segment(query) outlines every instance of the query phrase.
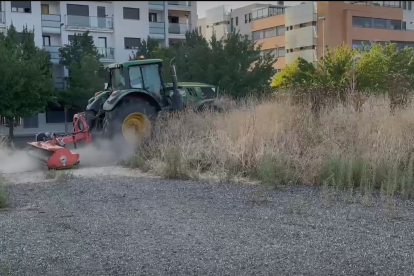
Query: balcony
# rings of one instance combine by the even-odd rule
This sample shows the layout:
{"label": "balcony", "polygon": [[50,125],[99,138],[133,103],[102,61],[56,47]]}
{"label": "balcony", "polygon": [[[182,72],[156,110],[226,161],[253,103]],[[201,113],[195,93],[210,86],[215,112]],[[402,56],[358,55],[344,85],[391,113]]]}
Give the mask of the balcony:
{"label": "balcony", "polygon": [[177,36],[177,38],[184,37],[187,31],[188,31],[191,29],[191,25],[190,24],[182,23],[169,23],[168,31],[170,35],[171,38],[175,38],[173,37]]}
{"label": "balcony", "polygon": [[101,56],[100,58],[101,62],[110,62],[114,61],[114,55],[115,51],[114,48],[97,47],[98,52]]}
{"label": "balcony", "polygon": [[5,17],[5,12],[4,11],[0,11],[0,25],[5,25],[6,22]]}
{"label": "balcony", "polygon": [[58,64],[60,59],[59,48],[60,50],[61,46],[43,46],[43,48],[49,52],[51,56],[51,62],[55,64]]}
{"label": "balcony", "polygon": [[65,29],[74,31],[85,30],[93,31],[98,32],[113,32],[113,17],[99,17],[87,16],[69,15],[65,15]]}
{"label": "balcony", "polygon": [[149,6],[149,10],[156,10],[161,11],[165,10],[164,5],[164,1],[148,1]]}
{"label": "balcony", "polygon": [[149,36],[154,39],[164,39],[165,37],[165,23],[163,22],[149,22]]}
{"label": "balcony", "polygon": [[43,14],[41,15],[42,25],[42,32],[45,34],[61,34],[61,15],[57,14]]}
{"label": "balcony", "polygon": [[191,1],[168,1],[168,5],[171,6],[187,7],[191,7]]}

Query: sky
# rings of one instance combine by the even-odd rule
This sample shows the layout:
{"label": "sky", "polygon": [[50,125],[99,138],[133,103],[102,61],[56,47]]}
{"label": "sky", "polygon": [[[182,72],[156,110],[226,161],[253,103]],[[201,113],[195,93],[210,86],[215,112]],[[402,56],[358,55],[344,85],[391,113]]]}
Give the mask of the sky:
{"label": "sky", "polygon": [[[233,9],[239,8],[245,6],[256,3],[272,4],[276,5],[278,1],[197,1],[197,10],[198,18],[202,18],[205,17],[205,11],[212,8],[223,5],[229,5]],[[299,4],[302,2],[307,2],[305,1],[285,1],[285,5],[290,5],[288,6]]]}

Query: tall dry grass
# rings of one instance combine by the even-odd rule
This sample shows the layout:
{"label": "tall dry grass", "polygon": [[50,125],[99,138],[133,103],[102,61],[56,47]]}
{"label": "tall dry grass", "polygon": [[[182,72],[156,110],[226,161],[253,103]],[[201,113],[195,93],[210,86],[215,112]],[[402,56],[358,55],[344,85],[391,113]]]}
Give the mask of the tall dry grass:
{"label": "tall dry grass", "polygon": [[397,110],[394,115],[390,114],[389,103],[387,97],[371,97],[365,102],[361,112],[356,112],[352,106],[338,105],[328,110],[322,110],[317,120],[312,114],[309,108],[292,105],[288,98],[270,101],[252,101],[236,102],[228,100],[221,102],[227,112],[197,114],[190,111],[184,113],[168,115],[156,125],[154,138],[140,153],[135,162],[137,167],[145,165],[145,169],[178,177],[192,177],[203,173],[208,175],[245,177],[269,183],[276,182],[282,183],[297,182],[308,184],[344,185],[359,186],[363,183],[371,188],[380,187],[391,182],[396,183],[391,192],[401,189],[413,190],[412,163],[410,159],[414,144],[414,110],[411,106],[405,110]]}

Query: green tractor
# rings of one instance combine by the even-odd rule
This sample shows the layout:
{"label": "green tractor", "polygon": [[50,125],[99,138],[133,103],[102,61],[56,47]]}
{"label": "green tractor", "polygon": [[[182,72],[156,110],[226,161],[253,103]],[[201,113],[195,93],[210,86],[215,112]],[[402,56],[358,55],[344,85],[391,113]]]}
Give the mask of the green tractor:
{"label": "green tractor", "polygon": [[146,59],[142,57],[137,60],[111,64],[107,66],[108,78],[104,91],[97,92],[89,101],[85,112],[86,120],[91,133],[100,135],[107,139],[110,139],[121,133],[127,142],[137,143],[137,139],[141,142],[151,135],[152,125],[160,111],[179,111],[187,107],[199,110],[214,106],[214,98],[217,94],[214,86],[198,83],[178,83],[175,67],[170,61],[170,70],[173,83],[169,84],[164,83],[162,73],[162,59]]}

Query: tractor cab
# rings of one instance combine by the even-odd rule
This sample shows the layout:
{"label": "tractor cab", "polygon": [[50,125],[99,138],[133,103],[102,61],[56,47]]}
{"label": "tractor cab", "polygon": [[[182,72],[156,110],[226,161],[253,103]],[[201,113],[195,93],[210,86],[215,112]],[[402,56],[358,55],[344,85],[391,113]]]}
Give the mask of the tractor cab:
{"label": "tractor cab", "polygon": [[164,94],[164,87],[161,75],[162,60],[158,59],[149,59],[147,60],[142,57],[142,59],[130,61],[122,63],[118,63],[107,66],[108,74],[108,83],[105,88],[112,91],[126,90],[135,89],[144,91],[158,100],[161,99]]}

